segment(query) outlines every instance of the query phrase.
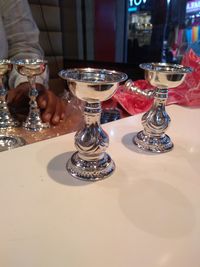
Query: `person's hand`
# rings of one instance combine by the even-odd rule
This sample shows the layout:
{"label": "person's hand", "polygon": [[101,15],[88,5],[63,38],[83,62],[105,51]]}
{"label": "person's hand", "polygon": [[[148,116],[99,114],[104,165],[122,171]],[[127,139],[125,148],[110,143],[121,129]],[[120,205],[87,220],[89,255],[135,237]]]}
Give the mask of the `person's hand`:
{"label": "person's hand", "polygon": [[[42,85],[38,84],[36,85],[39,94],[37,98],[38,107],[39,107],[41,111],[41,115],[43,122],[48,122],[54,125],[57,125],[60,121],[65,119],[65,113],[66,107],[64,101],[55,95],[52,91],[45,89]],[[27,107],[29,100],[29,96],[28,98],[29,90],[29,84],[27,83],[23,83],[16,87],[17,88],[11,89],[9,90],[7,100],[8,104],[9,104],[15,107],[21,107],[26,105]]]}

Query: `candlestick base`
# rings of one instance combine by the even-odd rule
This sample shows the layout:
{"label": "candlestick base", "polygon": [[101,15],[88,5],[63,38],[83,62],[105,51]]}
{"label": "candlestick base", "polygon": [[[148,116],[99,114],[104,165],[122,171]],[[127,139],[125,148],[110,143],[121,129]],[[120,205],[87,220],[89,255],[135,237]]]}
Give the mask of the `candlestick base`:
{"label": "candlestick base", "polygon": [[0,152],[16,148],[22,146],[26,144],[26,141],[22,138],[18,136],[9,135],[5,135],[1,134],[0,137]]}
{"label": "candlestick base", "polygon": [[25,122],[23,124],[23,128],[24,128],[29,131],[35,131],[33,132],[42,131],[40,130],[46,129],[50,127],[50,124],[48,123],[43,123],[40,117],[38,116],[29,116]]}
{"label": "candlestick base", "polygon": [[102,157],[101,159],[93,160],[89,160],[83,159],[80,157],[78,152],[77,152],[72,155],[72,156],[67,163],[66,167],[68,172],[74,177],[81,180],[88,181],[95,181],[104,179],[111,175],[115,169],[115,164],[111,158],[108,154],[104,152]]}
{"label": "candlestick base", "polygon": [[141,150],[157,153],[163,153],[172,150],[173,146],[174,146],[169,136],[165,134],[164,134],[160,136],[152,136],[147,134],[146,135],[144,131],[140,131],[133,139],[133,143],[138,146]]}

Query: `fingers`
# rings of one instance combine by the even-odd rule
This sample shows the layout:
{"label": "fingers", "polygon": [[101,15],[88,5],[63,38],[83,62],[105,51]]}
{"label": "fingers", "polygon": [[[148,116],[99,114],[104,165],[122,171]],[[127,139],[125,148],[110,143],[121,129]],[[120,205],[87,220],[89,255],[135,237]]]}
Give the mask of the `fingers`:
{"label": "fingers", "polygon": [[55,112],[53,116],[51,121],[53,125],[57,125],[61,120],[64,120],[65,116],[65,105],[63,101],[61,99],[57,98],[57,100]]}
{"label": "fingers", "polygon": [[66,106],[63,100],[60,100],[62,107],[61,116],[61,120],[64,120],[65,118],[66,110]]}
{"label": "fingers", "polygon": [[52,124],[56,125],[60,122],[61,118],[61,107],[60,102],[61,101],[57,100],[55,112],[52,118]]}
{"label": "fingers", "polygon": [[[39,95],[37,98],[38,107],[41,109],[41,115],[42,119],[44,122],[48,122],[54,125],[56,125],[62,120],[64,120],[65,116],[65,109],[66,107],[64,101],[59,98],[51,91],[44,88],[43,88],[39,91]],[[26,102],[29,103],[28,90],[27,82],[23,84],[19,85],[17,88],[9,90],[7,97],[7,101],[9,105],[13,105],[15,107],[19,106],[20,107],[24,106]]]}
{"label": "fingers", "polygon": [[44,111],[42,113],[42,119],[44,122],[48,122],[50,123],[52,118],[54,115],[56,108],[57,103],[57,99],[54,97],[50,91],[46,91],[39,97],[38,98],[38,102],[39,108],[43,109]]}
{"label": "fingers", "polygon": [[39,96],[38,99],[38,106],[42,109],[43,109],[42,115],[42,119],[44,122],[48,122],[54,125],[56,125],[62,120],[65,118],[65,106],[64,102],[60,99],[52,92],[48,90],[46,90],[46,92]]}
{"label": "fingers", "polygon": [[47,107],[48,99],[48,95],[46,94],[41,94],[43,95],[39,95],[37,99],[37,101],[39,108],[44,109]]}

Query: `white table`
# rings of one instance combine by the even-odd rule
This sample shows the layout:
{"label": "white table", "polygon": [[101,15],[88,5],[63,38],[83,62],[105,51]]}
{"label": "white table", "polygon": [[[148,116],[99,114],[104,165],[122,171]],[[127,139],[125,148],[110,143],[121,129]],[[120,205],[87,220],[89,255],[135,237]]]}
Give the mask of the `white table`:
{"label": "white table", "polygon": [[65,169],[66,162],[74,149],[73,140],[74,134],[69,134],[5,152],[0,154],[0,261],[0,267],[189,267],[200,267],[200,109],[188,109],[176,106],[169,106],[167,110],[172,119],[171,126],[167,132],[173,140],[175,147],[171,152],[163,154],[147,154],[138,151],[131,141],[133,134],[141,129],[140,115],[120,120],[103,126],[110,136],[110,145],[108,151],[114,160],[117,167],[115,173],[110,177],[102,181],[93,183],[83,182],[69,176]]}

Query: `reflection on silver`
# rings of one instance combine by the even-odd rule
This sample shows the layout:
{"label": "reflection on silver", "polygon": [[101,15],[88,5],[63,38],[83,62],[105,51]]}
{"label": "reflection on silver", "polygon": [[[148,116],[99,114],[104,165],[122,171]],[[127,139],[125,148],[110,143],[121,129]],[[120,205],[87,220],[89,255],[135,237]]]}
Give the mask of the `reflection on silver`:
{"label": "reflection on silver", "polygon": [[3,81],[4,75],[6,75],[8,71],[11,71],[12,67],[12,65],[10,61],[6,59],[2,59],[1,61],[0,59],[0,129],[7,129],[13,127],[18,126],[18,124],[12,117],[9,111],[6,100],[7,92],[7,90],[5,86]]}
{"label": "reflection on silver", "polygon": [[147,97],[154,97],[154,102],[151,108],[148,112],[143,115],[142,119],[142,123],[144,130],[140,132],[134,137],[133,142],[140,148],[146,151],[149,151],[157,153],[161,153],[169,151],[173,148],[173,144],[169,136],[164,133],[168,127],[170,122],[170,118],[165,110],[165,106],[168,95],[168,88],[174,88],[178,86],[182,83],[184,79],[186,74],[191,72],[193,69],[179,65],[163,63],[148,63],[146,64],[141,64],[140,67],[145,70],[145,79],[152,85],[156,87],[155,90],[148,90],[143,92],[138,88],[132,85],[132,81],[130,80],[126,82],[127,89],[139,94],[143,94]]}
{"label": "reflection on silver", "polygon": [[127,79],[127,75],[123,73],[119,72],[101,69],[81,68],[83,69],[73,69],[63,70],[58,73],[60,77],[67,80],[70,91],[78,98],[86,102],[84,112],[85,124],[83,128],[76,133],[75,138],[75,147],[79,151],[72,155],[71,159],[67,163],[67,171],[74,177],[87,181],[94,181],[103,179],[111,175],[115,168],[115,164],[108,154],[105,152],[109,144],[109,138],[107,134],[100,125],[101,106],[100,102],[109,99],[114,94],[118,87],[119,83]]}
{"label": "reflection on silver", "polygon": [[14,66],[15,65],[16,69],[21,75],[26,76],[28,81],[30,85],[29,97],[30,99],[29,105],[30,107],[28,116],[26,120],[23,124],[23,127],[28,130],[33,131],[39,131],[50,126],[49,125],[48,123],[43,123],[40,115],[40,111],[38,107],[36,99],[38,95],[38,92],[36,86],[36,77],[37,75],[41,75],[45,70],[46,69],[47,61],[40,59],[21,59],[13,62]]}
{"label": "reflection on silver", "polygon": [[12,149],[25,145],[26,143],[24,139],[20,137],[11,135],[0,135],[0,152]]}
{"label": "reflection on silver", "polygon": [[174,88],[178,86],[182,83],[184,79],[186,74],[191,72],[192,70],[191,68],[180,65],[175,64],[159,63],[143,63],[145,64],[140,64],[140,67],[145,70],[145,79],[150,82],[150,84],[156,87],[161,89],[164,88]]}

